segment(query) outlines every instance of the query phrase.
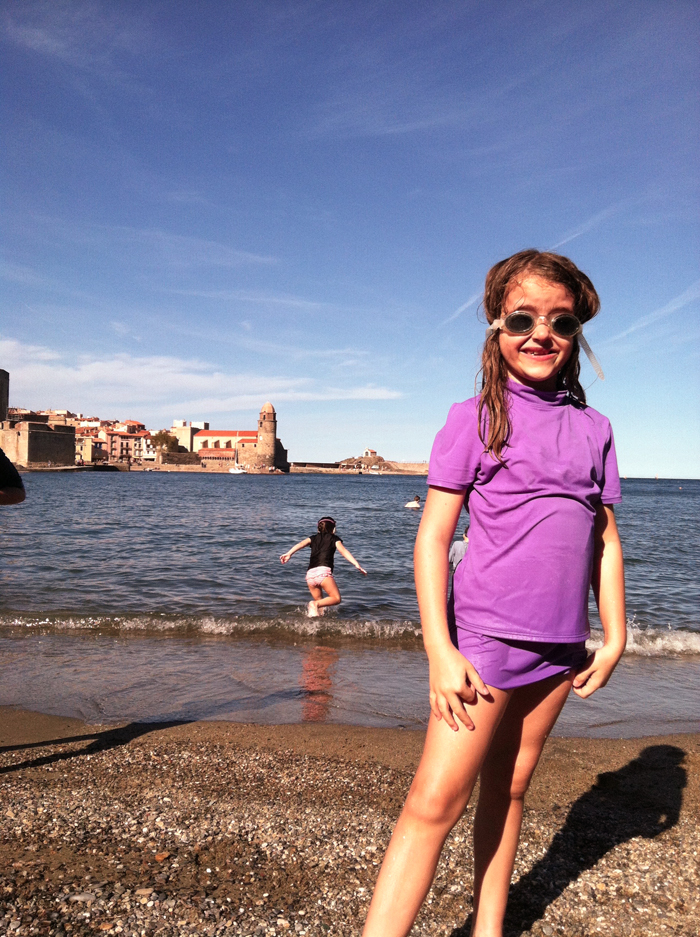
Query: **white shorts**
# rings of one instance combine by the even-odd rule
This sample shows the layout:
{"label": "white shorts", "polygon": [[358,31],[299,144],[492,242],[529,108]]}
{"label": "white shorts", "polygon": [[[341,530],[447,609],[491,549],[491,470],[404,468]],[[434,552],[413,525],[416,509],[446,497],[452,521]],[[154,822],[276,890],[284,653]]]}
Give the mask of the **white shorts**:
{"label": "white shorts", "polygon": [[309,586],[320,586],[323,581],[327,578],[333,579],[333,573],[330,567],[320,566],[308,570],[306,574],[306,581]]}

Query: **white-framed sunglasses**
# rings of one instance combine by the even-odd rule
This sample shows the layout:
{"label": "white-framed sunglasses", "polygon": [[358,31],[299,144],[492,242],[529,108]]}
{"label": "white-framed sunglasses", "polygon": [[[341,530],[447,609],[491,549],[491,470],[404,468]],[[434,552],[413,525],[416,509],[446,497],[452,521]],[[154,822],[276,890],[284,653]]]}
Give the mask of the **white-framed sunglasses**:
{"label": "white-framed sunglasses", "polygon": [[543,320],[551,332],[562,338],[572,338],[577,336],[580,344],[599,378],[604,381],[604,374],[601,367],[582,333],[582,324],[576,316],[568,312],[556,313],[550,316],[537,316],[530,312],[523,310],[516,310],[493,321],[486,330],[486,338],[501,329],[513,335],[530,335]]}

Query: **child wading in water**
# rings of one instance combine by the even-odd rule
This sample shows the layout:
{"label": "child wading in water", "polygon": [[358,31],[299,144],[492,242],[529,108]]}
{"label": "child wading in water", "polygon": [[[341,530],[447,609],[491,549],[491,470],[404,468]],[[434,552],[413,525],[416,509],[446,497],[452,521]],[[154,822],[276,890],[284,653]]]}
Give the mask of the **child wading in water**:
{"label": "child wading in water", "polygon": [[[521,826],[524,797],[544,744],[571,690],[584,699],[606,684],[624,649],[626,637],[623,558],[612,505],[622,500],[611,427],[607,419],[586,405],[579,379],[579,346],[590,352],[579,328],[599,311],[599,300],[591,281],[565,257],[528,249],[494,266],[485,280],[484,307],[489,326],[482,356],[482,388],[479,396],[453,406],[433,445],[428,478],[429,490],[415,546],[415,578],[425,646],[429,661],[431,714],[422,758],[384,859],[365,926],[364,937],[402,937],[408,933],[431,884],[444,840],[464,811],[479,773],[482,781],[474,825],[473,937],[500,937]],[[469,551],[455,571],[453,593],[448,604],[448,551],[465,502],[471,518]],[[603,646],[587,657],[587,597],[592,583],[605,635]]]}
{"label": "child wading in water", "polygon": [[[286,553],[280,556],[281,563],[285,565],[296,552],[308,546],[312,548],[306,580],[312,599],[308,604],[308,617],[318,617],[326,607],[340,604],[341,600],[339,589],[333,576],[334,556],[336,549],[363,575],[368,575],[343,544],[342,540],[335,532],[335,520],[331,517],[323,517],[318,522],[318,533],[299,542]],[[322,590],[326,592],[327,597],[323,598]]]}

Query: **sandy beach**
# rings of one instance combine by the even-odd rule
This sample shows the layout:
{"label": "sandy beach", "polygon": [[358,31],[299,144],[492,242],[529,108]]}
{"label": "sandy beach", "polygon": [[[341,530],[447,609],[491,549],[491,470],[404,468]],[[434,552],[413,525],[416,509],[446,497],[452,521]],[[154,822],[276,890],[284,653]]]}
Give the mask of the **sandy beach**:
{"label": "sandy beach", "polygon": [[[228,723],[134,724],[118,727],[90,726],[75,720],[2,707],[0,711],[0,934],[273,935],[358,935],[382,855],[421,752],[421,732],[322,725],[255,726]],[[527,803],[522,840],[513,881],[506,935],[697,935],[700,927],[699,876],[700,735],[684,735],[628,740],[551,738],[546,748]],[[472,805],[449,839],[429,899],[412,932],[416,935],[467,935],[470,907]]]}

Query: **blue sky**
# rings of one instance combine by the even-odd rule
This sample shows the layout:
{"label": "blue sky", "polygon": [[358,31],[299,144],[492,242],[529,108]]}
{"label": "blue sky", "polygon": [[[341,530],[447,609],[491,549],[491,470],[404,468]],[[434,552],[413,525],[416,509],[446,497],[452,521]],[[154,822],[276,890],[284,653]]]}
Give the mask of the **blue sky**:
{"label": "blue sky", "polygon": [[558,248],[594,279],[603,310],[585,332],[607,375],[604,384],[583,364],[590,403],[612,419],[623,475],[697,476],[700,459],[698,408],[700,273],[698,266],[698,46],[700,18],[693,2],[378,2],[106,2],[1,2],[5,142],[3,147],[4,241],[0,365],[10,371],[12,405],[63,407],[108,418],[140,419],[156,429],[176,418],[208,420],[214,428],[251,428],[261,404],[270,398],[278,410],[279,432],[293,459],[339,459],[371,445],[387,458],[424,460],[452,402],[472,396],[484,326],[476,313],[487,269],[522,247]]}

